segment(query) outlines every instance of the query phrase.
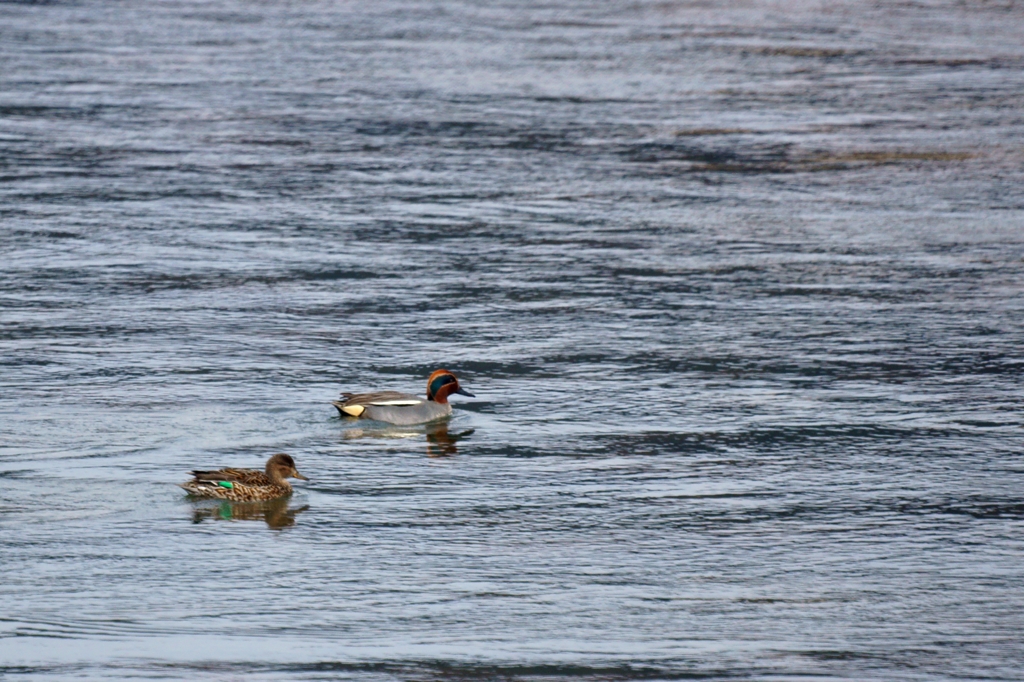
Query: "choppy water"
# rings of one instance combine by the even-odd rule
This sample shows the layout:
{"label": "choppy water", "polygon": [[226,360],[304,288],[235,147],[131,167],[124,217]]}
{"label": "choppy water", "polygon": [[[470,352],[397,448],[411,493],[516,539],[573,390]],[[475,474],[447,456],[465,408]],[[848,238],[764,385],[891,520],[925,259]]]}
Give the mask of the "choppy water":
{"label": "choppy water", "polygon": [[[1024,390],[1024,6],[1009,2],[776,3],[116,2],[0,3],[0,676],[12,679],[406,680],[453,679],[1024,679]],[[460,399],[448,430],[356,428],[328,405],[341,390],[421,390],[428,371],[451,367],[478,399]],[[274,451],[291,452],[310,479],[286,505],[243,508],[188,503],[176,486],[193,466],[256,466]]]}

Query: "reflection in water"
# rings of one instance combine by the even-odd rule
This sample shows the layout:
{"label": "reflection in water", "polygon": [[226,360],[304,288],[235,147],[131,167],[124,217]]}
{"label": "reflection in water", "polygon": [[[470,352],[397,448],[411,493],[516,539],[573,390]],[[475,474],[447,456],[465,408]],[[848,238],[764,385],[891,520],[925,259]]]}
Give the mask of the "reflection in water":
{"label": "reflection in water", "polygon": [[290,497],[283,497],[272,500],[253,502],[235,502],[224,500],[213,500],[196,503],[193,513],[193,523],[201,523],[204,519],[225,520],[264,520],[270,529],[280,529],[295,525],[295,516],[307,510],[310,506],[306,505],[296,508],[288,508]]}
{"label": "reflection in water", "polygon": [[472,434],[476,429],[469,429],[456,433],[449,433],[449,424],[447,421],[416,427],[397,427],[391,426],[378,429],[357,428],[346,430],[343,435],[345,439],[370,438],[415,438],[425,434],[427,443],[426,452],[429,457],[443,457],[456,455],[458,451],[456,443],[460,440]]}
{"label": "reflection in water", "polygon": [[427,443],[427,452],[428,456],[433,457],[452,456],[458,453],[456,442],[468,436],[474,432],[474,429],[470,429],[457,433],[449,433],[448,427],[448,423],[442,423],[427,429],[426,433]]}

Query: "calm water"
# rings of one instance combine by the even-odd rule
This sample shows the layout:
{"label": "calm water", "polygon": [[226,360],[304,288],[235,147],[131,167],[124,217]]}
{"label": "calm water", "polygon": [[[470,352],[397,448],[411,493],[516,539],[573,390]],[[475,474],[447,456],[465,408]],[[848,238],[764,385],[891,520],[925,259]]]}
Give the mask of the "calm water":
{"label": "calm water", "polygon": [[[0,3],[0,676],[14,680],[111,679],[269,680],[1024,679],[1024,41],[1024,6],[1008,2],[687,3],[139,2],[70,1]],[[329,403],[341,390],[423,390],[427,373],[452,368],[478,399],[459,399],[448,430],[381,428],[341,421]],[[312,481],[285,504],[249,507],[189,503],[176,486],[192,467],[255,466],[273,452],[289,451]]]}

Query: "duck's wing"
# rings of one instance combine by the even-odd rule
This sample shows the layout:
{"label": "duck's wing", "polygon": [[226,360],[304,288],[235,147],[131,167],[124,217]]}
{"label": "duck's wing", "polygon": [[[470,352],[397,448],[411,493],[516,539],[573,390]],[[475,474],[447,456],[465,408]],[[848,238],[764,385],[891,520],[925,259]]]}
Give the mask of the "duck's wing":
{"label": "duck's wing", "polygon": [[247,469],[227,468],[213,471],[191,471],[195,481],[207,481],[211,482],[228,481],[242,483],[248,485],[268,485],[272,483],[267,475],[262,471]]}
{"label": "duck's wing", "polygon": [[426,402],[423,398],[410,394],[393,391],[384,391],[371,393],[357,394],[346,393],[342,394],[341,399],[331,403],[345,415],[357,417],[363,414],[366,408],[371,406],[384,407],[416,406]]}
{"label": "duck's wing", "polygon": [[235,483],[229,482],[224,482],[223,486],[220,482],[195,479],[179,485],[191,495],[198,497],[214,498],[219,499],[230,499],[232,489]]}
{"label": "duck's wing", "polygon": [[272,484],[267,485],[257,484],[248,484],[234,481],[230,496],[233,501],[249,502],[264,501],[288,495],[292,492],[291,488]]}

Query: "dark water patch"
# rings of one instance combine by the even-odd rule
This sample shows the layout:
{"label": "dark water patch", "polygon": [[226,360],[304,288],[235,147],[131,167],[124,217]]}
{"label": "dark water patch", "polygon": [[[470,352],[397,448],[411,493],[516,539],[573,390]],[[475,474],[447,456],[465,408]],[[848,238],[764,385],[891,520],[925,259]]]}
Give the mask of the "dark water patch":
{"label": "dark water patch", "polygon": [[757,131],[740,128],[696,128],[694,129],[683,129],[674,131],[674,135],[678,137],[696,137],[726,135],[741,135],[756,134]]}
{"label": "dark water patch", "polygon": [[419,679],[430,680],[529,680],[539,682],[568,679],[623,681],[634,680],[697,680],[746,678],[754,671],[707,668],[691,663],[683,663],[676,667],[652,664],[590,666],[566,664],[562,665],[468,664],[456,661],[421,659],[419,660],[368,662],[321,661],[306,663],[222,663],[218,662],[202,663],[143,664],[138,666],[117,666],[126,671],[147,671],[172,675],[187,674],[210,674],[225,675],[250,674],[260,676],[267,674],[336,674],[347,680],[350,675],[362,680],[368,675],[393,680]]}
{"label": "dark water patch", "polygon": [[239,138],[236,143],[242,145],[265,146],[273,147],[277,146],[290,147],[307,147],[311,145],[311,141],[298,139],[277,139]]}
{"label": "dark water patch", "polygon": [[740,47],[742,53],[747,54],[770,56],[779,56],[800,58],[833,59],[844,57],[857,56],[864,53],[859,51],[836,48],[831,48],[815,46],[766,46],[762,47]]}
{"label": "dark water patch", "polygon": [[976,519],[1005,519],[1017,521],[1024,520],[1024,500],[998,500],[974,497],[946,500],[928,500],[918,499],[902,501],[893,503],[893,507],[902,513],[916,515],[942,515],[969,516]]}
{"label": "dark water patch", "polygon": [[[647,501],[646,524],[653,528],[662,525],[673,527],[725,526],[733,524],[769,523],[804,519],[834,525],[820,528],[808,532],[824,532],[847,533],[863,524],[872,527],[899,524],[902,515],[940,523],[951,517],[969,517],[979,520],[1004,520],[1015,522],[1021,521],[1022,504],[951,502],[926,503],[915,500],[892,502],[882,501],[867,501],[848,497],[832,496],[820,502],[793,502],[780,495],[748,494],[724,496],[669,496]],[[736,500],[742,504],[729,509],[709,509],[703,501]]]}
{"label": "dark water patch", "polygon": [[189,274],[178,274],[155,272],[140,272],[141,268],[134,266],[112,269],[97,268],[89,270],[46,268],[19,282],[18,290],[24,292],[54,292],[71,289],[82,289],[95,294],[118,295],[175,291],[203,291],[238,288],[256,285],[275,286],[301,282],[355,281],[398,277],[396,273],[372,272],[361,269],[299,269],[282,272],[214,272],[206,271]]}
{"label": "dark water patch", "polygon": [[385,273],[356,269],[324,269],[320,270],[303,270],[293,271],[277,281],[299,280],[310,281],[362,280],[375,279],[383,277],[399,277],[394,273]]}
{"label": "dark water patch", "polygon": [[[699,430],[688,432],[667,432],[651,431],[635,434],[622,434],[594,435],[586,439],[599,451],[640,456],[666,456],[698,452],[775,452],[798,445],[809,446],[821,445],[838,448],[853,448],[860,444],[877,449],[885,444],[924,444],[943,439],[963,438],[965,434],[959,429],[947,427],[902,427],[870,424],[808,424],[783,428],[768,428],[731,432]],[[935,456],[934,452],[924,456]]]}
{"label": "dark water patch", "polygon": [[897,65],[928,66],[937,66],[949,68],[956,68],[976,66],[986,66],[992,68],[1008,68],[1012,66],[1019,68],[1020,64],[1018,60],[1001,58],[941,58],[937,57],[931,58],[921,57],[917,58],[906,58],[894,60]]}
{"label": "dark water patch", "polygon": [[790,152],[790,145],[775,145],[743,149],[729,148],[716,149],[673,141],[639,143],[622,152],[623,158],[629,162],[638,163],[690,162],[703,170],[732,170],[736,172],[775,169],[781,169]]}
{"label": "dark water patch", "polygon": [[870,652],[835,650],[820,650],[816,651],[806,651],[792,652],[803,657],[824,661],[872,661],[879,660],[879,662],[886,657]]}
{"label": "dark water patch", "polygon": [[[612,98],[591,98],[579,96],[538,96],[530,98],[532,101],[540,103],[595,104],[623,104],[632,102],[632,100]],[[632,103],[636,103],[634,99]]]}
{"label": "dark water patch", "polygon": [[[903,381],[928,377],[978,375],[1004,375],[1009,378],[1018,377],[1024,369],[1024,359],[1014,353],[977,351],[965,355],[956,351],[920,353],[911,348],[887,351],[886,359],[877,358],[877,353],[867,349],[848,350],[849,358],[838,357],[847,343],[837,340],[833,342],[832,358],[813,357],[800,362],[787,361],[775,356],[762,357],[752,354],[744,356],[693,356],[682,358],[669,357],[656,353],[619,358],[635,372],[671,376],[690,374],[724,375],[739,379],[773,376],[777,378],[843,380]],[[564,358],[562,362],[573,362],[572,358]]]}
{"label": "dark water patch", "polygon": [[[720,146],[685,144],[679,142],[665,141],[643,143],[629,147],[621,153],[625,160],[639,164],[686,164],[685,169],[691,172],[776,173],[815,172],[852,170],[870,166],[921,164],[954,164],[976,158],[977,154],[972,152],[937,150],[872,150],[841,152],[814,152],[791,143],[769,145],[755,144]],[[709,136],[705,133],[699,131],[682,134],[687,138]],[[711,133],[715,136],[737,131]]]}
{"label": "dark water patch", "polygon": [[237,12],[199,12],[197,13],[185,13],[180,15],[182,19],[188,20],[193,19],[207,22],[233,24],[260,24],[264,19],[263,15]]}
{"label": "dark water patch", "polygon": [[[99,338],[110,338],[121,337],[133,334],[145,334],[150,332],[150,328],[142,327],[130,327],[125,325],[105,323],[98,323],[90,325],[79,325],[61,324],[60,338],[64,339]],[[10,327],[3,332],[4,338],[8,340],[37,339],[53,339],[55,329],[51,326],[33,326],[18,324]]]}
{"label": "dark water patch", "polygon": [[456,363],[460,377],[463,373],[468,377],[479,377],[489,379],[503,379],[524,376],[546,376],[544,365],[539,363],[535,364],[521,361],[493,361],[463,360]]}
{"label": "dark water patch", "polygon": [[843,170],[867,166],[931,163],[952,163],[966,161],[977,157],[977,153],[960,151],[923,150],[919,151],[856,151],[841,153],[823,153],[810,156],[799,161],[804,170],[818,171]]}
{"label": "dark water patch", "polygon": [[173,188],[162,191],[140,191],[97,189],[78,189],[61,192],[13,192],[8,197],[17,201],[38,202],[53,205],[78,205],[86,201],[128,203],[165,201],[170,199],[205,200],[234,200],[239,196],[232,191],[207,190],[195,188]]}
{"label": "dark water patch", "polygon": [[85,109],[78,107],[66,107],[35,105],[18,105],[6,104],[0,106],[0,117],[5,118],[78,118],[97,110],[93,107],[89,107]]}
{"label": "dark water patch", "polygon": [[496,125],[473,121],[446,121],[385,119],[385,120],[352,121],[352,129],[355,134],[372,136],[437,139],[442,138],[485,137],[498,137],[502,129]]}
{"label": "dark water patch", "polygon": [[[67,675],[82,671],[86,667],[81,665],[69,666],[45,665],[0,665],[0,673],[11,675],[49,675],[62,674]],[[0,0],[0,4],[10,3],[13,4],[51,4],[46,0]]]}
{"label": "dark water patch", "polygon": [[13,237],[26,237],[33,240],[46,239],[58,240],[73,239],[86,239],[89,237],[82,232],[74,232],[55,230],[35,229],[37,230],[12,230],[9,234]]}

